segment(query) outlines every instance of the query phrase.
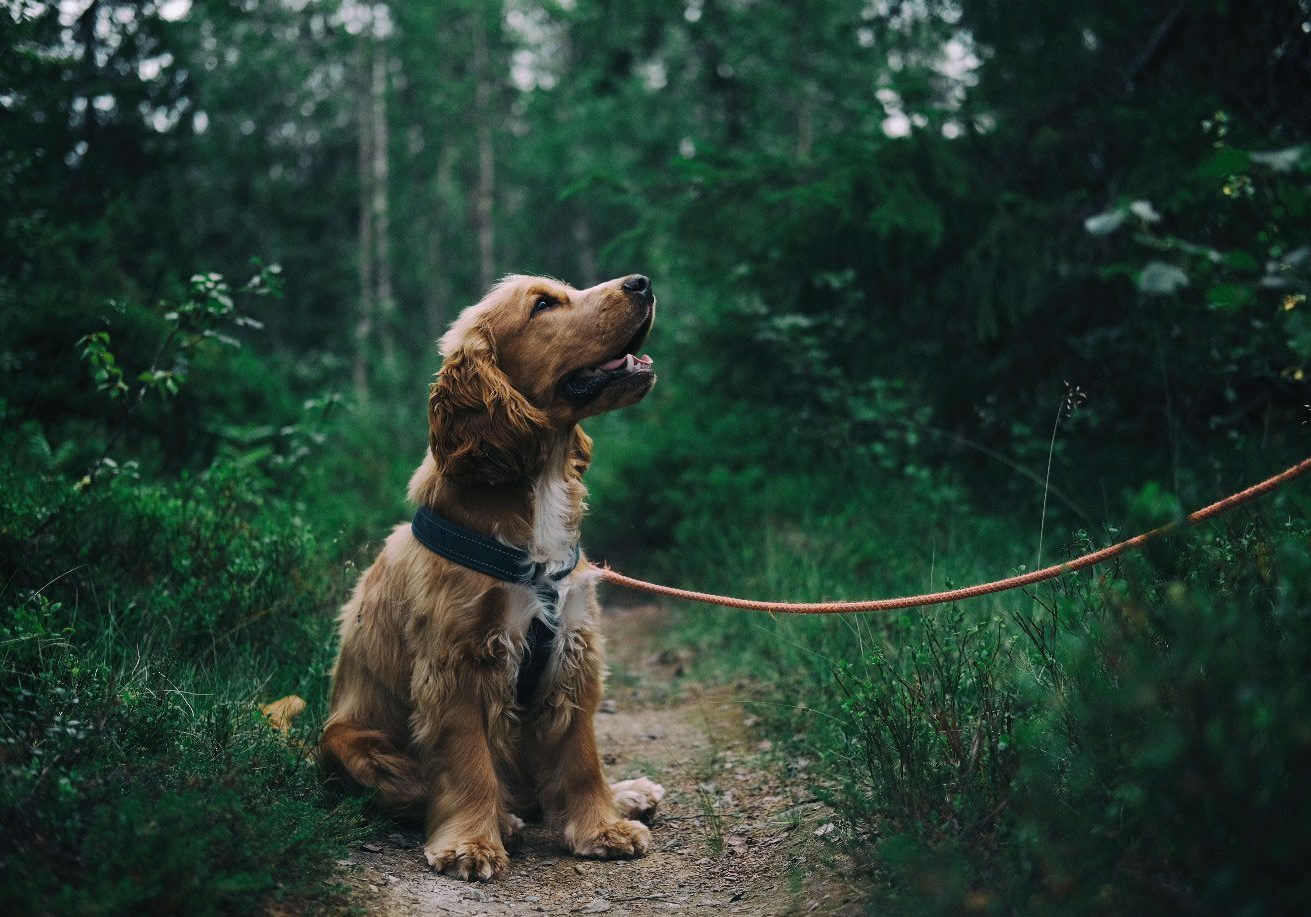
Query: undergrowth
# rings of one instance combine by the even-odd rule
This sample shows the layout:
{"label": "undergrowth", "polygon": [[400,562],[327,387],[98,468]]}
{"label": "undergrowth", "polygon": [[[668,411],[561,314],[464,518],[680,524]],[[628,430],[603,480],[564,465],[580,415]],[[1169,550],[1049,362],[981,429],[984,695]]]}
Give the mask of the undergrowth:
{"label": "undergrowth", "polygon": [[[0,739],[0,818],[7,836],[0,877],[6,907],[29,913],[226,913],[279,902],[294,909],[328,904],[341,895],[332,878],[332,863],[363,826],[357,804],[324,796],[312,763],[263,721],[256,704],[293,691],[321,701],[331,658],[331,626],[324,600],[334,594],[332,564],[305,525],[278,517],[282,507],[230,468],[215,468],[196,479],[153,487],[116,480],[96,490],[38,535],[61,549],[30,555],[23,551],[64,481],[34,487],[31,467],[5,468],[3,555],[11,575],[0,625],[0,698],[5,726]],[[303,738],[312,738],[313,722],[306,722]]]}
{"label": "undergrowth", "polygon": [[[936,609],[826,619],[759,615],[690,606],[680,612],[671,640],[695,651],[694,676],[753,685],[743,699],[787,758],[818,758],[807,779],[841,818],[841,831],[829,836],[863,875],[872,911],[903,913],[1286,913],[1311,892],[1296,859],[1306,840],[1304,775],[1311,752],[1311,561],[1304,498],[1290,488],[1257,507],[1172,537],[1138,555],[1030,590]],[[821,476],[795,521],[773,510],[768,487],[735,509],[722,507],[714,525],[685,527],[680,543],[647,566],[683,584],[741,595],[795,599],[856,598],[962,585],[1014,571],[1028,541],[1017,526],[935,511],[922,483],[884,482],[851,500],[849,478],[826,489]],[[1137,532],[1177,517],[1177,502],[1149,487],[1132,500],[1124,526]],[[1110,528],[1098,537],[1080,531],[1061,549],[1073,555],[1123,537]]]}
{"label": "undergrowth", "polygon": [[[334,647],[334,611],[351,585],[368,536],[379,537],[399,506],[374,497],[379,476],[396,479],[401,450],[380,449],[400,411],[346,404],[331,393],[297,398],[295,381],[218,331],[232,314],[232,294],[216,275],[198,275],[186,302],[156,310],[122,305],[109,330],[83,336],[78,363],[71,328],[96,316],[77,312],[66,323],[67,349],[45,379],[23,373],[0,396],[0,636],[0,819],[6,841],[0,855],[0,909],[15,914],[201,914],[340,910],[349,903],[334,864],[369,828],[358,801],[328,795],[305,751],[321,726]],[[263,720],[258,705],[293,692],[310,702],[291,736],[281,736]],[[38,419],[15,404],[50,392],[68,392]],[[260,426],[246,419],[253,399]]]}

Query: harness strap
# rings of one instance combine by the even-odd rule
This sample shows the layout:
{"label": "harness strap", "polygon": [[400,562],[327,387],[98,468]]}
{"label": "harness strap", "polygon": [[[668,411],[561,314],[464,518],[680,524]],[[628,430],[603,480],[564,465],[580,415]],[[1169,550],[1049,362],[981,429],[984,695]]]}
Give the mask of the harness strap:
{"label": "harness strap", "polygon": [[422,505],[415,514],[411,527],[414,537],[429,550],[460,565],[500,580],[533,588],[542,606],[542,613],[534,616],[527,629],[525,646],[516,679],[516,699],[520,706],[528,706],[550,662],[559,623],[559,583],[573,572],[581,556],[580,545],[574,545],[570,559],[564,568],[548,575],[548,564],[533,561],[527,551],[509,546],[437,515]]}

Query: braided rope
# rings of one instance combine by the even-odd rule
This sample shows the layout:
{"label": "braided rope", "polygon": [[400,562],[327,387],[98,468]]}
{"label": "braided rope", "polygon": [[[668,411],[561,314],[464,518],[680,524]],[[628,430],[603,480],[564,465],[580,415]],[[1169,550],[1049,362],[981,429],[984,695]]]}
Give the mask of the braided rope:
{"label": "braided rope", "polygon": [[[833,614],[895,610],[948,603],[1006,591],[1041,582],[1101,563],[1158,538],[1180,527],[1178,523],[1172,523],[1068,561],[1000,580],[947,591],[876,600],[805,603],[753,600],[682,589],[631,578],[603,565],[593,565],[603,580],[624,587],[671,598],[737,609],[793,614]],[[1267,494],[1311,470],[1311,457],[1282,472],[1188,515],[1182,525],[1192,526]]]}

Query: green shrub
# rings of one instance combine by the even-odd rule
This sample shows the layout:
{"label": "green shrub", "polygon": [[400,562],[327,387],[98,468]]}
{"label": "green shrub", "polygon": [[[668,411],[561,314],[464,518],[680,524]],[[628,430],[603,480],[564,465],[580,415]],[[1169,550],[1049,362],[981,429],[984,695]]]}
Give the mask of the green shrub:
{"label": "green shrub", "polygon": [[219,913],[251,910],[259,901],[329,901],[337,890],[331,883],[333,859],[360,830],[359,812],[351,803],[333,804],[320,790],[314,766],[265,724],[251,701],[260,684],[252,674],[197,670],[163,656],[120,658],[128,646],[80,632],[76,608],[37,596],[6,609],[0,632],[0,705],[7,730],[0,742],[0,820],[6,825],[6,851],[0,859],[0,891],[9,908],[28,913]]}
{"label": "green shrub", "polygon": [[[118,375],[109,337],[90,335],[83,342],[95,382],[108,396],[88,394],[80,418],[19,419],[0,400],[0,448],[8,458],[0,471],[0,700],[0,818],[7,840],[0,858],[0,900],[17,913],[221,913],[336,907],[345,894],[333,881],[334,861],[366,829],[359,804],[327,795],[304,751],[319,729],[334,646],[334,611],[353,579],[343,539],[306,508],[331,496],[340,520],[352,516],[350,501],[307,470],[331,424],[323,404],[307,406],[304,419],[243,444],[219,411],[190,409],[233,397],[233,375],[264,374],[276,399],[289,391],[249,352],[202,346],[211,325],[182,308],[176,324],[189,360],[163,375]],[[265,724],[257,705],[294,692],[311,704],[289,740]],[[193,310],[227,310],[223,288],[210,278],[198,279],[207,292],[188,301]],[[163,417],[172,431],[161,441],[135,449]],[[88,367],[62,362],[64,376],[86,376]],[[210,443],[204,449],[176,448],[181,441]],[[50,384],[77,387],[68,377]]]}
{"label": "green shrub", "polygon": [[[1255,509],[1168,539],[1122,561],[1030,590],[938,609],[851,618],[772,617],[698,608],[687,610],[673,639],[698,650],[697,674],[745,685],[744,701],[792,761],[811,762],[795,773],[841,816],[835,838],[865,874],[872,905],[881,912],[1100,913],[1284,913],[1311,893],[1296,861],[1305,842],[1308,793],[1299,780],[1311,759],[1311,555],[1301,496],[1292,488]],[[818,475],[807,511],[796,522],[751,529],[730,515],[717,527],[687,533],[665,562],[681,582],[753,596],[807,599],[895,594],[987,579],[1007,571],[1000,554],[1017,541],[1014,531],[968,514],[935,514],[932,489],[884,481],[845,507]],[[1150,489],[1138,499],[1130,529],[1148,529],[1178,514],[1174,500]],[[965,566],[915,555],[912,546],[936,543]],[[1093,540],[1081,532],[1068,554],[1091,549]]]}
{"label": "green shrub", "polygon": [[1052,612],[1063,621],[1047,683],[1028,695],[1033,705],[1018,729],[1023,761],[1012,799],[1016,850],[1032,865],[1030,907],[1049,912],[1165,909],[1172,912],[1269,914],[1295,911],[1311,894],[1311,884],[1300,861],[1307,835],[1305,816],[1311,793],[1303,783],[1311,757],[1311,567],[1306,526],[1278,525],[1261,516],[1230,522],[1228,531],[1196,533],[1172,551],[1131,558],[1118,579],[1053,594]]}

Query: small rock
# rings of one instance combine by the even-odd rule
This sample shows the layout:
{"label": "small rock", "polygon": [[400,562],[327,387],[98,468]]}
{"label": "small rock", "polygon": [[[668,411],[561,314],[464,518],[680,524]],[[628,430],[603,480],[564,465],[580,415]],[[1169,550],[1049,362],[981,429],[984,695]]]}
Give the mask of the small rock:
{"label": "small rock", "polygon": [[527,903],[535,903],[540,902],[541,898],[537,895],[526,895],[521,899]]}
{"label": "small rock", "polygon": [[603,913],[611,910],[611,904],[606,899],[597,897],[576,911],[576,913]]}
{"label": "small rock", "polygon": [[363,850],[372,853],[381,853],[383,849],[381,845],[370,843],[364,843],[359,846]]}
{"label": "small rock", "polygon": [[600,713],[605,714],[614,714],[618,712],[617,703],[612,699],[608,698],[603,700],[602,700],[598,708]]}
{"label": "small rock", "polygon": [[480,890],[474,889],[462,890],[460,896],[467,900],[482,902],[486,900],[486,894]]}
{"label": "small rock", "polygon": [[585,876],[586,872],[584,868],[581,864],[574,864],[574,870],[576,874]]}
{"label": "small rock", "polygon": [[817,837],[824,837],[829,835],[836,831],[836,825],[833,823],[826,823],[818,828],[813,834]]}

